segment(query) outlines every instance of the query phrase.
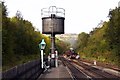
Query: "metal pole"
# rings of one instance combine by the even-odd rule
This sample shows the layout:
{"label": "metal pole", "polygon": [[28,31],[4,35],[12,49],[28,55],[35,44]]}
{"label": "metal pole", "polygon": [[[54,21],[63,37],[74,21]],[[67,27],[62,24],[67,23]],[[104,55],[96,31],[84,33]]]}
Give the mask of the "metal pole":
{"label": "metal pole", "polygon": [[54,21],[55,15],[56,14],[51,14],[52,24],[52,28],[51,41],[52,44],[51,45],[52,50],[51,48],[51,53],[54,54],[55,44],[55,37],[54,30],[55,22],[54,24],[55,19]]}
{"label": "metal pole", "polygon": [[55,61],[56,59],[55,64],[56,62],[56,67],[58,67],[58,51],[55,51],[56,55],[55,53],[56,57],[56,58]]}
{"label": "metal pole", "polygon": [[51,47],[51,53],[54,54],[55,46],[55,34],[54,34],[52,35],[51,36],[51,44],[52,42]]}
{"label": "metal pole", "polygon": [[43,68],[43,50],[41,50],[41,68]]}
{"label": "metal pole", "polygon": [[55,25],[54,20],[55,22],[54,17],[55,19],[55,14],[51,14],[52,24],[51,22],[52,26],[51,28],[52,28],[51,41],[51,53],[53,58],[51,58],[51,62],[52,66],[55,66],[55,38],[54,27]]}
{"label": "metal pole", "polygon": [[51,61],[50,64],[51,62],[51,67],[55,67],[55,35],[51,35]]}

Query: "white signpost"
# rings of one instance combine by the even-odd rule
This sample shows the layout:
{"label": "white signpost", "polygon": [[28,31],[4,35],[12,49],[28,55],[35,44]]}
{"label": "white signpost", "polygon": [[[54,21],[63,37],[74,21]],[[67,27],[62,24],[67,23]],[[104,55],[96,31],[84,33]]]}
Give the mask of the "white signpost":
{"label": "white signpost", "polygon": [[43,38],[42,41],[39,45],[39,47],[41,50],[41,68],[43,68],[43,51],[45,48],[46,44]]}

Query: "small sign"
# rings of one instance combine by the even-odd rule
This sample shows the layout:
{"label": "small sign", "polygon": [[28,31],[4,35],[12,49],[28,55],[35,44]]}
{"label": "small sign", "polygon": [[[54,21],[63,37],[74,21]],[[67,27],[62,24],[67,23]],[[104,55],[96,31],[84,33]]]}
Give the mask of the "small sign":
{"label": "small sign", "polygon": [[77,54],[76,59],[79,59],[81,57],[78,55]]}
{"label": "small sign", "polygon": [[51,54],[51,58],[55,58],[55,54]]}

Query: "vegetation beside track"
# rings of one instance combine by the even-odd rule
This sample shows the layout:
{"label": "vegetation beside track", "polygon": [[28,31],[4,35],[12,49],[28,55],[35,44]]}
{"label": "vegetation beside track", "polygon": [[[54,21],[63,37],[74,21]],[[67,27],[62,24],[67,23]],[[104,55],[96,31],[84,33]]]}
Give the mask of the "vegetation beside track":
{"label": "vegetation beside track", "polygon": [[83,32],[78,35],[78,40],[76,46],[76,51],[80,54],[81,58],[92,59],[90,60],[95,60],[103,62],[115,64],[119,66],[120,66],[120,47],[119,49],[120,43],[120,34],[119,36],[120,30],[120,7],[116,7],[115,9],[110,10],[108,15],[109,17],[109,21],[103,21],[100,23],[98,24],[100,25],[95,28],[89,33],[87,33]]}

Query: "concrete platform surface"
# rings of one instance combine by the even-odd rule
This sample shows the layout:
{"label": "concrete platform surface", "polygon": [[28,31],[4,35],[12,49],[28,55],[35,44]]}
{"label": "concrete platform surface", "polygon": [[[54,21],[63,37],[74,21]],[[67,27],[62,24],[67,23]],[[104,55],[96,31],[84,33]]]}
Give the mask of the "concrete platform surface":
{"label": "concrete platform surface", "polygon": [[63,80],[67,80],[65,79],[70,80],[72,80],[72,77],[69,71],[66,66],[64,66],[60,60],[58,61],[59,65],[58,67],[48,69],[48,70],[39,76],[38,80],[42,80],[40,79],[47,80],[52,79],[55,80],[53,79]]}

